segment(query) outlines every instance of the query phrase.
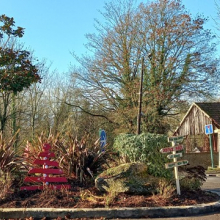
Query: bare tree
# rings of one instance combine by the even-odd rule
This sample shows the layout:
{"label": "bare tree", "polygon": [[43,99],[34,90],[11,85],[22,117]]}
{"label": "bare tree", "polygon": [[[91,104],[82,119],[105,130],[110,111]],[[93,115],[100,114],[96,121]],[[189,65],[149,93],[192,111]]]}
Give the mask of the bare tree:
{"label": "bare tree", "polygon": [[169,128],[167,121],[167,116],[177,114],[179,103],[187,101],[193,97],[204,97],[214,94],[213,85],[216,85],[218,74],[218,61],[214,55],[216,48],[214,41],[215,37],[209,30],[204,29],[204,25],[206,18],[199,16],[194,18],[187,12],[182,4],[180,0],[159,0],[153,3],[141,4],[136,8],[132,1],[121,1],[106,3],[105,10],[102,14],[105,20],[105,23],[96,22],[97,34],[87,34],[88,41],[87,48],[92,52],[91,56],[82,56],[80,59],[75,56],[81,64],[82,68],[74,71],[73,76],[78,78],[77,82],[83,90],[84,97],[104,115],[114,122],[119,124],[123,131],[135,132],[136,128],[138,100],[138,93],[141,62],[141,58],[144,57],[145,65],[143,88],[143,100],[144,130],[147,131],[161,133],[166,133]]}

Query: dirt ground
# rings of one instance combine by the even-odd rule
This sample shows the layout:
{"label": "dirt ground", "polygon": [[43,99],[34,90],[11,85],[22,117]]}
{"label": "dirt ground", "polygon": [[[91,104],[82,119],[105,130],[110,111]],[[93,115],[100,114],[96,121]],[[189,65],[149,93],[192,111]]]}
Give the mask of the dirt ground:
{"label": "dirt ground", "polygon": [[177,206],[192,205],[204,203],[214,202],[220,199],[218,195],[213,193],[207,192],[202,190],[192,191],[181,191],[181,195],[177,195],[175,192],[172,196],[150,195],[135,195],[122,193],[118,194],[113,193],[107,194],[100,193],[93,185],[87,187],[73,182],[71,185],[71,190],[64,190],[64,189],[55,191],[50,189],[46,189],[42,191],[38,190],[32,191],[21,191],[13,192],[9,193],[6,197],[0,200],[0,208],[32,208],[36,207],[53,208],[85,208],[118,207],[150,207],[173,206]]}

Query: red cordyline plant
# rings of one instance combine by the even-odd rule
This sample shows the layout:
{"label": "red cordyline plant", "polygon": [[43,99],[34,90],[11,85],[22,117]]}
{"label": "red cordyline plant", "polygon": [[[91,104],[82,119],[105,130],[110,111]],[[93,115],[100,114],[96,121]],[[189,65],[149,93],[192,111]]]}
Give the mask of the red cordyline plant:
{"label": "red cordyline plant", "polygon": [[19,173],[20,169],[22,166],[22,158],[17,155],[14,150],[14,145],[16,140],[15,138],[17,134],[17,133],[8,141],[4,140],[3,137],[2,132],[0,135],[0,177],[2,181],[10,180],[12,180],[15,175]]}
{"label": "red cordyline plant", "polygon": [[59,162],[59,166],[63,171],[65,176],[69,179],[78,179],[81,183],[94,178],[98,172],[100,172],[107,167],[109,167],[108,161],[110,160],[111,154],[106,145],[105,151],[101,151],[100,147],[100,143],[99,139],[91,143],[90,135],[86,135],[79,140],[71,135],[67,135],[66,137],[61,137],[58,133],[56,136],[50,135],[46,138],[42,133],[35,142],[31,143],[28,142],[24,156],[25,156],[26,164],[29,169],[35,166],[33,163],[42,149],[42,147],[46,142],[52,146],[51,151],[57,156],[53,159]]}
{"label": "red cordyline plant", "polygon": [[80,141],[76,138],[72,138],[70,135],[68,145],[61,141],[58,141],[54,143],[54,148],[60,157],[60,164],[62,168],[65,172],[71,178],[76,178],[80,180],[80,182],[81,182],[85,181],[88,176],[92,177],[93,178],[96,174],[98,171],[98,169],[102,169],[103,165],[107,165],[108,163],[107,162],[106,151],[100,151],[99,142],[99,140],[95,141],[93,145],[89,147],[88,144],[88,137],[83,137]]}
{"label": "red cordyline plant", "polygon": [[28,141],[27,142],[23,152],[23,158],[24,162],[23,163],[25,167],[26,171],[27,171],[34,167],[35,166],[34,163],[35,159],[39,158],[38,157],[38,155],[42,150],[42,148],[43,144],[39,143],[32,142],[32,143]]}
{"label": "red cordyline plant", "polygon": [[101,151],[100,146],[100,142],[98,138],[93,144],[91,141],[89,135],[86,135],[79,140],[71,135],[69,135],[67,140],[62,139],[58,137],[54,140],[53,145],[53,149],[55,153],[59,159],[60,166],[68,177],[68,178],[72,179],[74,178],[78,179],[81,183],[86,181],[86,179],[94,178],[97,174],[107,167],[109,167],[108,161],[110,160],[110,152],[106,146],[105,151]]}

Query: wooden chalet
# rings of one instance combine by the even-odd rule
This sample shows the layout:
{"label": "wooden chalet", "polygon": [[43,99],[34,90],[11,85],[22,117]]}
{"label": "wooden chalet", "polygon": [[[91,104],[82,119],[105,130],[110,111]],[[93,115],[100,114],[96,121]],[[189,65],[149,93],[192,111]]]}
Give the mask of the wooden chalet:
{"label": "wooden chalet", "polygon": [[213,129],[214,133],[213,132],[212,139],[214,153],[219,151],[220,139],[220,102],[207,103],[203,102],[205,103],[193,103],[182,120],[179,126],[174,133],[174,136],[183,136],[181,135],[187,136],[186,141],[186,152],[206,152],[210,151],[209,137],[205,133],[205,126],[211,124],[213,125]]}

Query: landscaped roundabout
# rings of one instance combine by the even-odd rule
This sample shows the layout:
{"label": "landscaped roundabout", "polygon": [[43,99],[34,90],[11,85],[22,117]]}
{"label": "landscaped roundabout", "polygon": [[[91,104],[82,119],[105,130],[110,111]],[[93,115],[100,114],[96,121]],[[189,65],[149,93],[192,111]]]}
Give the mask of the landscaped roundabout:
{"label": "landscaped roundabout", "polygon": [[[121,141],[124,136],[115,141],[115,145],[110,151],[107,146],[104,151],[100,151],[98,142],[89,147],[85,140],[79,141],[70,138],[69,142],[58,139],[39,139],[38,147],[31,145],[26,146],[25,151],[19,156],[13,152],[8,144],[2,145],[1,152],[1,182],[0,219],[23,219],[27,218],[42,219],[72,219],[76,218],[80,219],[105,218],[127,218],[183,216],[214,212],[220,208],[219,197],[217,194],[201,190],[202,185],[206,179],[205,169],[200,166],[195,167],[185,166],[179,167],[178,172],[181,194],[177,194],[176,185],[173,169],[165,169],[165,163],[170,162],[165,155],[161,153],[161,148],[168,147],[171,149],[166,137],[162,135],[142,134],[138,136],[133,135],[126,138],[127,141]],[[130,152],[126,147],[127,143],[132,143],[133,140],[133,148],[137,149],[135,153],[131,154],[132,150],[132,144],[129,145]],[[124,152],[120,151],[119,142]],[[114,147],[117,147],[118,151],[114,151]],[[137,145],[143,145],[142,149]],[[65,183],[60,183],[61,179]]]}

